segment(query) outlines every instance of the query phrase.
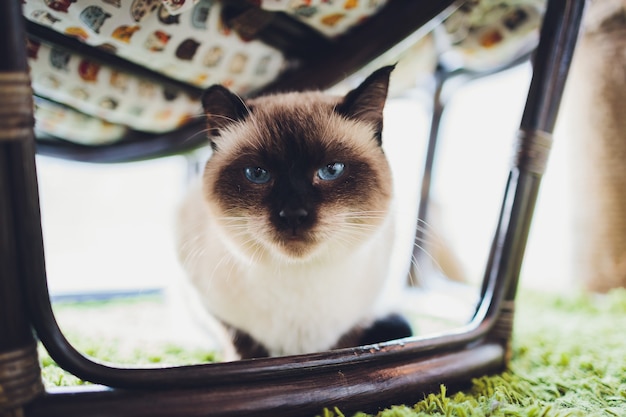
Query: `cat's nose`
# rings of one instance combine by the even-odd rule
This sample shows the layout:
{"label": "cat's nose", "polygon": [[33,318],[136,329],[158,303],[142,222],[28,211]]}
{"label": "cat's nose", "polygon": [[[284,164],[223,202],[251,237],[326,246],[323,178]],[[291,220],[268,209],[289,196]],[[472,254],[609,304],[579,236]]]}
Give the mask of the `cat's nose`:
{"label": "cat's nose", "polygon": [[290,227],[295,227],[301,225],[305,221],[309,214],[307,210],[301,207],[299,208],[286,208],[282,209],[279,213],[280,218],[287,222]]}

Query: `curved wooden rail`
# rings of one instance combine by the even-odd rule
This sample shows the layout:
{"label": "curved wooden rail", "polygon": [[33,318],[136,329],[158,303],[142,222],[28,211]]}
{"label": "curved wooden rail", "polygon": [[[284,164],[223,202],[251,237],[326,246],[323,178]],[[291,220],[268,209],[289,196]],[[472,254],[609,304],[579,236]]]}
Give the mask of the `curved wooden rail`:
{"label": "curved wooden rail", "polygon": [[[175,416],[299,415],[316,413],[321,407],[339,405],[347,409],[366,409],[392,402],[414,399],[417,393],[435,389],[442,383],[454,385],[469,381],[471,377],[500,370],[506,363],[512,323],[513,303],[530,223],[542,174],[541,163],[549,150],[544,139],[552,132],[584,5],[583,0],[550,0],[546,14],[527,104],[522,121],[517,157],[512,167],[491,252],[487,263],[481,301],[471,322],[457,331],[428,339],[413,338],[376,345],[298,356],[160,369],[121,369],[96,363],[85,357],[70,345],[57,326],[51,307],[47,288],[37,189],[32,132],[10,140],[0,140],[0,253],[2,258],[0,281],[0,358],[12,358],[13,351],[26,352],[33,344],[31,326],[56,362],[79,377],[111,388],[76,389],[47,393],[31,401],[32,396],[21,397],[9,406],[0,404],[0,417],[17,415],[36,416]],[[12,41],[18,52],[0,65],[0,72],[26,74],[25,55],[18,50],[26,43],[20,24],[2,26],[2,39]],[[19,0],[0,2],[0,16],[20,23]]]}

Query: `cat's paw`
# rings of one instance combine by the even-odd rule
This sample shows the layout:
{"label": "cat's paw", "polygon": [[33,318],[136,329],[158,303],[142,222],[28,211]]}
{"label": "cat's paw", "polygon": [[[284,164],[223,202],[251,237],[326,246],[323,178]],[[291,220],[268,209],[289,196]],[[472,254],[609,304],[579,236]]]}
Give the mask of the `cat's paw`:
{"label": "cat's paw", "polygon": [[409,323],[403,316],[394,313],[376,320],[368,327],[364,328],[359,339],[359,345],[366,345],[378,343],[412,336],[413,332]]}

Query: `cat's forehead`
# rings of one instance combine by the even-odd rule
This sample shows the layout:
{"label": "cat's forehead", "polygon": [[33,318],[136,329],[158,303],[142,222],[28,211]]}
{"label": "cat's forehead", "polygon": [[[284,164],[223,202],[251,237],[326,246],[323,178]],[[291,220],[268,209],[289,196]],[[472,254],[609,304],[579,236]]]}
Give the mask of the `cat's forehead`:
{"label": "cat's forehead", "polygon": [[253,99],[248,101],[252,108],[270,111],[274,111],[286,108],[313,109],[320,109],[322,108],[331,109],[340,102],[341,97],[335,96],[318,91],[310,91],[306,92],[297,92],[285,93],[263,96]]}
{"label": "cat's forehead", "polygon": [[376,143],[373,139],[374,131],[368,124],[348,119],[335,111],[336,106],[340,103],[340,98],[317,92],[293,93],[260,98],[250,102],[251,114],[245,124],[246,129],[242,129],[241,134],[248,136],[248,143],[270,152],[275,149],[278,153],[291,152],[331,152],[340,150],[360,152],[367,148],[377,148]]}
{"label": "cat's forehead", "polygon": [[334,109],[339,101],[333,97],[320,94],[306,93],[292,94],[285,94],[252,101],[248,104],[251,110],[251,121],[262,127],[274,128],[286,130],[308,129],[316,125],[327,123],[329,119],[335,114]]}
{"label": "cat's forehead", "polygon": [[336,107],[341,104],[342,98],[318,92],[307,92],[303,93],[291,93],[260,97],[246,102],[249,112],[245,117],[227,127],[215,140],[219,154],[218,159],[245,164],[261,163],[298,164],[309,166],[322,163],[333,162],[329,159],[356,160],[367,160],[381,158],[382,154],[376,135],[375,127],[365,122],[348,118],[336,111]]}

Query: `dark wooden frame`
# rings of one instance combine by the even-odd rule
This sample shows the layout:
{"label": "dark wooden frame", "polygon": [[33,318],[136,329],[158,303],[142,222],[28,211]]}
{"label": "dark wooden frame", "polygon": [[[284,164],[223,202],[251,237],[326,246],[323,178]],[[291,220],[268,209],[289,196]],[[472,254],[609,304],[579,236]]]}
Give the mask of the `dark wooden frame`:
{"label": "dark wooden frame", "polygon": [[[318,412],[325,406],[338,406],[347,411],[370,410],[399,401],[415,401],[425,392],[436,390],[442,382],[454,386],[466,383],[473,377],[500,371],[505,367],[509,356],[516,288],[535,202],[549,151],[556,115],[573,52],[584,4],[583,0],[550,0],[534,61],[534,71],[496,231],[486,268],[481,301],[471,322],[453,333],[427,338],[412,338],[375,345],[307,355],[161,369],[118,369],[93,362],[74,349],[60,331],[53,315],[47,288],[34,157],[35,145],[32,129],[32,96],[27,73],[24,26],[19,0],[0,2],[2,20],[0,52],[0,140],[0,416],[168,416],[309,415]],[[79,377],[102,385],[48,392],[42,388],[36,348],[38,338],[60,366]],[[281,88],[297,88],[299,83],[309,83],[315,77],[285,77]],[[361,51],[355,61],[354,69],[374,58]],[[317,80],[317,87],[336,80],[327,75]],[[338,59],[339,49],[329,51],[329,58]]]}

